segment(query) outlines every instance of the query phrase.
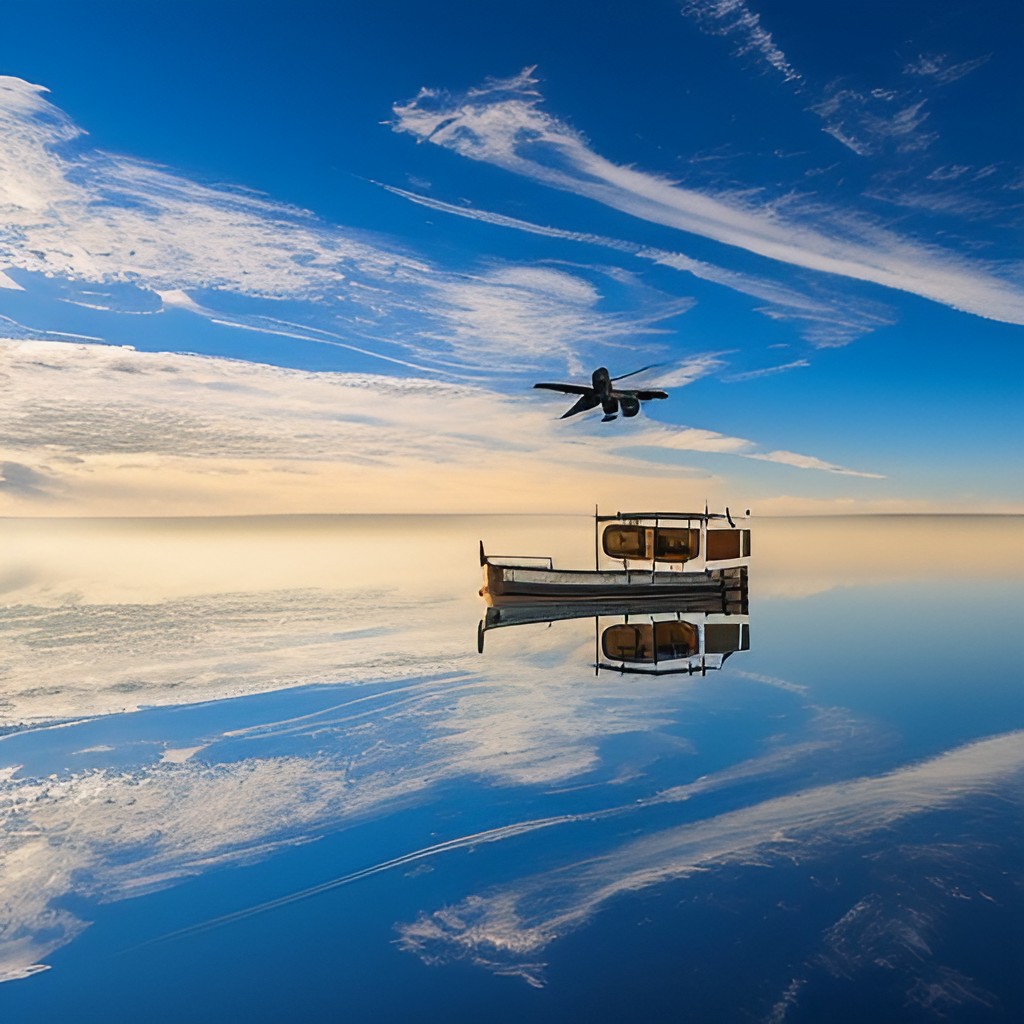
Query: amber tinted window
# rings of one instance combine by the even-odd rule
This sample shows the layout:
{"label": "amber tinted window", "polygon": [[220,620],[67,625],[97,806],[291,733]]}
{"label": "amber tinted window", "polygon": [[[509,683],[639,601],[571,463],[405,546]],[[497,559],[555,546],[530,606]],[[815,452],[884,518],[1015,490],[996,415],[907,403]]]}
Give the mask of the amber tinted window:
{"label": "amber tinted window", "polygon": [[636,526],[622,526],[614,525],[606,527],[603,537],[603,545],[605,553],[614,558],[646,558],[646,529]]}
{"label": "amber tinted window", "polygon": [[604,656],[610,659],[625,661],[650,661],[653,656],[651,625],[637,626],[623,623],[607,627],[602,636],[602,645]]}
{"label": "amber tinted window", "polygon": [[691,623],[677,621],[657,622],[654,628],[657,653],[658,660],[687,657],[698,652],[698,631]]}
{"label": "amber tinted window", "polygon": [[607,627],[602,636],[602,647],[605,657],[620,661],[651,664],[660,661],[688,657],[698,652],[699,637],[697,628],[689,622],[665,621],[652,624],[637,625],[622,623]]}
{"label": "amber tinted window", "polygon": [[655,557],[659,560],[671,561],[675,560],[682,561],[692,559],[699,554],[700,535],[699,530],[671,528],[659,528],[655,534]]}

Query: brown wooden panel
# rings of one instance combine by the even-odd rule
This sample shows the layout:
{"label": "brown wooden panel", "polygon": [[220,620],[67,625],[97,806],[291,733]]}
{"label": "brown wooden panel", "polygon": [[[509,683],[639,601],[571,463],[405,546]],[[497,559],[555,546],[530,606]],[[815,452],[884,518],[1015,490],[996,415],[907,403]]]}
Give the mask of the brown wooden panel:
{"label": "brown wooden panel", "polygon": [[706,556],[708,560],[717,560],[747,557],[750,553],[750,531],[745,529],[735,529],[733,530],[709,530],[707,534],[707,552]]}

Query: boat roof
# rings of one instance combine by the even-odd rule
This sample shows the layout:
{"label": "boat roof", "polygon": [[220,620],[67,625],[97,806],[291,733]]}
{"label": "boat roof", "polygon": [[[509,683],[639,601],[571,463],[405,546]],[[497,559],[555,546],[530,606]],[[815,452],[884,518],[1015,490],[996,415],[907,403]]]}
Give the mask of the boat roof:
{"label": "boat roof", "polygon": [[653,511],[631,512],[618,512],[613,515],[595,515],[597,522],[648,520],[702,521],[719,520],[728,520],[731,524],[732,518],[727,509],[725,513],[709,513],[705,511],[693,512],[661,512]]}

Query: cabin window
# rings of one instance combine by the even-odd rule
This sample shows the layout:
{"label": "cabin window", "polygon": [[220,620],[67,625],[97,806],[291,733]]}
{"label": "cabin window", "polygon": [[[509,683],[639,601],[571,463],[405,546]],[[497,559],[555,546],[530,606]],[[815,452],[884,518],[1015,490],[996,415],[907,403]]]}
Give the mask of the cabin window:
{"label": "cabin window", "polygon": [[705,626],[705,649],[707,654],[726,654],[737,651],[749,650],[749,628],[747,623],[716,623]]}
{"label": "cabin window", "polygon": [[666,660],[688,657],[697,653],[699,648],[699,640],[697,628],[690,623],[682,621],[667,621],[656,623],[654,627],[655,645],[658,660]]}
{"label": "cabin window", "polygon": [[605,529],[603,537],[603,545],[605,553],[611,557],[622,559],[647,559],[646,529],[638,526],[610,526]]}
{"label": "cabin window", "polygon": [[699,552],[700,540],[699,530],[687,529],[656,529],[654,546],[656,559],[666,561],[685,561],[696,557]]}
{"label": "cabin window", "polygon": [[649,664],[689,657],[697,653],[699,649],[699,637],[697,628],[692,623],[681,621],[665,621],[652,624],[647,623],[639,625],[624,623],[613,625],[607,628],[602,635],[602,649],[606,658],[626,662]]}
{"label": "cabin window", "polygon": [[644,627],[625,624],[618,624],[608,627],[604,632],[602,638],[602,646],[605,658],[630,662],[642,662],[652,660],[653,650],[651,644],[651,626]]}

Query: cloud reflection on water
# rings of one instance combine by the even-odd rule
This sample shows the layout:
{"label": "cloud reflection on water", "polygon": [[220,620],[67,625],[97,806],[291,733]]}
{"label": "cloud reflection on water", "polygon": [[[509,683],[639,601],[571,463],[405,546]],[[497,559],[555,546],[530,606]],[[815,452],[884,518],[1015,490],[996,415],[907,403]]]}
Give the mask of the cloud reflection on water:
{"label": "cloud reflection on water", "polygon": [[505,973],[519,973],[533,984],[540,984],[537,959],[551,943],[583,925],[607,903],[620,896],[729,864],[769,865],[778,860],[796,862],[825,857],[837,844],[854,842],[898,825],[905,819],[983,794],[998,793],[1024,773],[1024,731],[1017,731],[965,746],[924,763],[883,775],[808,789],[694,823],[649,834],[601,854],[473,896],[399,927],[402,945],[432,962],[463,957]]}
{"label": "cloud reflection on water", "polygon": [[[508,822],[482,836],[475,833],[428,850],[404,851],[395,864],[561,825],[635,815],[658,805],[677,803],[732,786],[790,776],[815,756],[856,734],[848,719],[818,715],[809,728],[814,740],[775,737],[775,747],[763,757],[626,804],[615,787],[627,779],[601,778],[622,768],[601,765],[597,747],[603,739],[664,726],[685,692],[671,700],[663,687],[624,695],[617,686],[581,687],[578,680],[560,682],[529,671],[517,679],[434,678],[376,692],[357,686],[353,695],[314,714],[205,736],[198,755],[180,761],[160,755],[181,750],[193,735],[179,728],[171,740],[158,728],[154,738],[137,740],[125,766],[57,772],[8,769],[0,787],[0,822],[6,838],[0,858],[0,897],[7,909],[7,933],[0,941],[0,978],[27,977],[52,952],[73,939],[87,924],[62,906],[69,895],[100,903],[141,896],[219,867],[246,864],[373,817],[390,816],[433,797],[440,782],[478,778],[500,788],[545,787],[587,777],[615,802],[586,812]],[[78,740],[73,726],[59,732],[66,746],[48,752],[50,766],[73,763]],[[111,716],[107,735],[117,744],[121,716]],[[117,747],[101,744],[93,748],[113,759]],[[274,756],[284,737],[290,753]],[[367,873],[394,867],[387,861]]]}

